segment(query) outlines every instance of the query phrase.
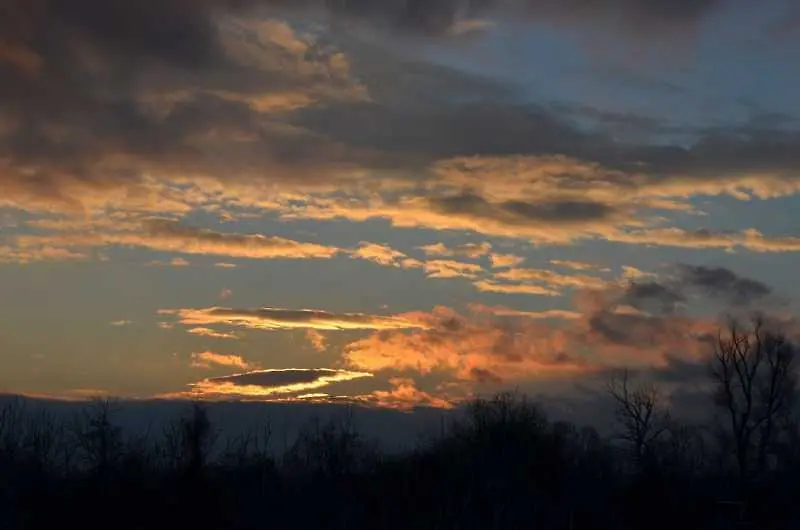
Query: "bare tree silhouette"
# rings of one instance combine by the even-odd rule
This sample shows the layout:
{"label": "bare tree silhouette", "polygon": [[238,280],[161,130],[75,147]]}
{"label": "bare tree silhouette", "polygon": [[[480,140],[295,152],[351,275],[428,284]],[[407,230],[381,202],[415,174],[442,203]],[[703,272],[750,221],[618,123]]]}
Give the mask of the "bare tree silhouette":
{"label": "bare tree silhouette", "polygon": [[639,471],[643,471],[646,466],[650,463],[656,442],[666,433],[669,426],[669,415],[663,408],[660,396],[657,388],[651,384],[642,384],[634,388],[630,387],[628,370],[624,370],[621,377],[614,377],[608,382],[607,391],[613,397],[615,404],[615,415],[622,429],[621,437],[629,443],[633,460]]}
{"label": "bare tree silhouette", "polygon": [[746,327],[731,317],[725,332],[720,331],[710,361],[710,372],[714,385],[714,403],[727,416],[727,433],[731,438],[737,467],[742,487],[746,486],[753,473],[760,474],[766,470],[768,457],[779,429],[788,418],[795,393],[797,381],[794,368],[796,348],[782,333],[767,328],[764,318],[756,315]]}

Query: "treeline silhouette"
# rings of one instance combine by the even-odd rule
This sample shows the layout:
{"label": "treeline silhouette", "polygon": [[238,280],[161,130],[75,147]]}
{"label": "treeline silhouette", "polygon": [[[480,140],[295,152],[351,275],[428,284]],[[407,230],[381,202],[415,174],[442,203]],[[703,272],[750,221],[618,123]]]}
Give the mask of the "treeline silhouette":
{"label": "treeline silhouette", "polygon": [[671,417],[658,388],[636,383],[626,372],[608,382],[608,394],[616,405],[619,437],[601,437],[595,429],[549,419],[539,406],[517,392],[473,399],[459,416],[404,454],[387,454],[357,431],[353,408],[325,421],[309,421],[279,457],[272,450],[272,433],[268,422],[243,435],[223,438],[211,421],[205,404],[195,403],[159,433],[126,433],[115,421],[115,402],[95,400],[72,420],[59,420],[45,408],[30,411],[20,399],[0,411],[0,529],[79,528],[151,529],[166,528],[265,529],[533,529],[556,530],[645,529],[800,528],[800,435],[794,407],[794,344],[756,319],[748,327],[734,323],[718,337],[709,358],[709,397],[720,412],[705,425],[686,425]]}

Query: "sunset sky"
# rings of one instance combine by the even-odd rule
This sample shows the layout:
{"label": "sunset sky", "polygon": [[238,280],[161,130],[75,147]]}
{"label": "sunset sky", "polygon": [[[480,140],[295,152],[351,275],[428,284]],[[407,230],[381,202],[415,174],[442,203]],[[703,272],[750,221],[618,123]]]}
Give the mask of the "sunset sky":
{"label": "sunset sky", "polygon": [[766,311],[795,333],[800,265],[800,8],[792,0],[403,0],[142,0],[5,0],[0,7],[0,391],[74,399],[102,393],[121,397],[336,401],[405,409],[415,406],[451,407],[471,395],[510,388],[556,396],[575,395],[623,366],[652,377],[676,397],[702,384],[702,360],[725,312]]}

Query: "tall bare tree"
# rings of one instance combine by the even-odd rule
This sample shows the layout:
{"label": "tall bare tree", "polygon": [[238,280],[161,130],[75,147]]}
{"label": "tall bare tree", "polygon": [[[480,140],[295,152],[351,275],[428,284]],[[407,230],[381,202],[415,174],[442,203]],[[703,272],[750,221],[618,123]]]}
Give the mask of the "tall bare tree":
{"label": "tall bare tree", "polygon": [[763,318],[756,315],[746,327],[734,319],[730,319],[726,330],[719,333],[710,362],[710,371],[714,384],[714,402],[725,414],[740,477],[743,485],[747,484],[752,471],[763,472],[767,465],[767,458],[780,426],[788,416],[795,393],[796,385],[795,363],[796,347],[784,334],[768,328]]}
{"label": "tall bare tree", "polygon": [[669,423],[669,416],[660,403],[660,396],[657,388],[652,385],[640,385],[634,388],[630,388],[628,371],[624,370],[621,377],[615,377],[610,380],[607,387],[607,391],[614,399],[616,407],[615,413],[618,421],[622,428],[622,438],[631,445],[634,461],[641,471],[646,463],[646,459],[652,452],[655,443],[667,430]]}

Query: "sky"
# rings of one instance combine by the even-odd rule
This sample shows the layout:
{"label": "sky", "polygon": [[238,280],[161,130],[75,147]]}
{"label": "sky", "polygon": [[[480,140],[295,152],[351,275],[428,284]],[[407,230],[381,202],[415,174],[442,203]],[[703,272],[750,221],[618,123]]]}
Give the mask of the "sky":
{"label": "sky", "polygon": [[136,399],[193,399],[355,404],[404,410],[422,407],[450,408],[473,396],[512,388],[562,401],[582,398],[622,367],[658,382],[676,407],[703,386],[703,363],[726,315],[766,314],[788,334],[797,333],[800,251],[800,70],[793,65],[800,45],[800,8],[790,0],[598,0],[342,0],[338,2],[261,0],[73,0],[4,0],[0,6],[0,375],[0,391],[72,400],[100,394]]}

